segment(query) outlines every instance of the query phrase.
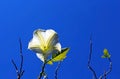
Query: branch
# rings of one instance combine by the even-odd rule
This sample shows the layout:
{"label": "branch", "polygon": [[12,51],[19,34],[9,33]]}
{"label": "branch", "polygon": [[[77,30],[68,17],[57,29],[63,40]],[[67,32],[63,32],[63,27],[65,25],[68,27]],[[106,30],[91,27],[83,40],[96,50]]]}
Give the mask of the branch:
{"label": "branch", "polygon": [[90,69],[93,74],[95,79],[97,79],[97,76],[95,71],[91,66],[90,64],[92,55],[92,35],[90,38],[90,52],[88,62],[88,69]]}
{"label": "branch", "polygon": [[106,73],[107,76],[112,70],[112,62],[110,58],[108,58],[109,62],[109,69]]}
{"label": "branch", "polygon": [[105,73],[98,78],[101,79],[103,78],[106,79],[106,77],[112,70],[112,62],[110,58],[108,58],[109,64],[109,69],[108,70],[104,72]]}
{"label": "branch", "polygon": [[55,79],[58,79],[58,71],[60,67],[61,63],[62,62],[59,62],[56,68],[55,73]]}
{"label": "branch", "polygon": [[17,74],[19,74],[19,71],[13,59],[12,58],[12,63],[14,66]]}
{"label": "branch", "polygon": [[44,61],[42,68],[42,70],[39,75],[38,79],[40,79],[45,76],[45,78],[44,79],[46,78],[45,72],[44,72],[46,64]]}
{"label": "branch", "polygon": [[106,70],[104,73],[104,79],[108,79],[106,77]]}
{"label": "branch", "polygon": [[12,58],[12,63],[15,68],[17,75],[17,79],[19,79],[23,76],[24,72],[23,68],[22,70],[23,66],[23,61],[22,48],[22,44],[21,39],[19,39],[20,49],[20,55],[21,59],[20,68],[19,70],[16,64]]}
{"label": "branch", "polygon": [[22,46],[21,39],[19,39],[20,47],[20,53],[21,61],[20,68],[20,72],[22,72],[23,63],[23,59],[22,50]]}

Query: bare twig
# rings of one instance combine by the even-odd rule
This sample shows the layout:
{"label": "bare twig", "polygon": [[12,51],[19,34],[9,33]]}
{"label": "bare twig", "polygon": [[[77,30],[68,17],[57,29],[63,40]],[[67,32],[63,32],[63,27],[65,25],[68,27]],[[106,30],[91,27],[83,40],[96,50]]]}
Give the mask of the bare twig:
{"label": "bare twig", "polygon": [[23,61],[22,48],[22,44],[21,39],[19,39],[20,49],[20,55],[21,59],[20,68],[19,70],[15,62],[14,61],[13,59],[12,62],[13,66],[14,65],[17,75],[17,79],[19,79],[23,76],[24,70],[22,69],[23,67]]}
{"label": "bare twig", "polygon": [[98,78],[97,77],[95,70],[92,68],[90,64],[92,55],[92,37],[90,37],[90,52],[88,62],[88,68],[92,71],[94,78],[94,79],[104,79],[102,78],[106,79],[108,78],[106,78],[108,74],[112,71],[112,62],[110,58],[108,58],[109,64],[109,68],[106,72],[105,70],[104,73]]}
{"label": "bare twig", "polygon": [[44,61],[42,68],[42,69],[39,75],[38,79],[41,79],[45,74],[45,69],[46,63]]}
{"label": "bare twig", "polygon": [[55,73],[55,79],[58,79],[58,71],[60,67],[61,63],[62,62],[59,62],[56,68]]}
{"label": "bare twig", "polygon": [[23,63],[23,59],[22,50],[22,46],[21,39],[19,39],[20,47],[20,53],[21,61],[20,68],[20,72],[22,72]]}
{"label": "bare twig", "polygon": [[109,69],[108,70],[104,72],[105,73],[98,78],[100,79],[104,79],[102,78],[106,79],[106,77],[112,70],[112,62],[110,58],[108,58],[109,64]]}
{"label": "bare twig", "polygon": [[22,48],[22,44],[21,39],[19,39],[20,47],[20,55],[21,59],[20,70],[20,75],[22,76],[24,72],[23,67],[23,59]]}
{"label": "bare twig", "polygon": [[12,63],[14,66],[17,74],[19,74],[19,71],[13,59],[12,58]]}
{"label": "bare twig", "polygon": [[104,73],[104,79],[108,79],[106,77],[106,70]]}
{"label": "bare twig", "polygon": [[92,35],[90,38],[90,52],[88,62],[88,67],[91,71],[93,74],[95,79],[97,79],[97,76],[95,71],[91,66],[90,64],[92,55]]}

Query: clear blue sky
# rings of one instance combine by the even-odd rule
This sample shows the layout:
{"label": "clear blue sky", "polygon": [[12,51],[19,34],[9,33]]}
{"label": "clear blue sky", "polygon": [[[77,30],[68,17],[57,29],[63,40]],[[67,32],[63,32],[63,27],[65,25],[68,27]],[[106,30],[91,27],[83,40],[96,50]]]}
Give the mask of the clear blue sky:
{"label": "clear blue sky", "polygon": [[[109,64],[106,59],[101,59],[101,55],[103,54],[103,48],[107,48],[112,56],[113,68],[112,72],[109,74],[108,79],[120,79],[120,64],[119,60],[120,56],[120,1],[116,0],[0,0],[0,79],[16,79],[16,73],[14,68],[11,62],[11,59],[14,59],[17,64],[18,65],[20,61],[19,52],[19,44],[18,40],[20,36],[21,37],[23,45],[24,65],[25,72],[23,77],[21,78],[24,79],[37,79],[37,77],[41,69],[42,62],[39,60],[33,52],[28,50],[27,48],[29,40],[32,38],[32,34],[34,30],[39,28],[46,29],[52,28],[58,32],[60,41],[62,45],[62,47],[70,47],[70,50],[59,71],[59,79],[92,79],[93,75],[92,74],[88,69],[87,67],[87,63],[89,52],[89,43],[90,35],[92,32],[93,44],[93,48],[92,65],[96,71],[98,76],[104,72],[104,70],[108,68]],[[46,72],[48,73],[49,79],[54,79],[54,71],[57,64],[56,62],[55,64],[51,66],[49,64],[46,68]]]}

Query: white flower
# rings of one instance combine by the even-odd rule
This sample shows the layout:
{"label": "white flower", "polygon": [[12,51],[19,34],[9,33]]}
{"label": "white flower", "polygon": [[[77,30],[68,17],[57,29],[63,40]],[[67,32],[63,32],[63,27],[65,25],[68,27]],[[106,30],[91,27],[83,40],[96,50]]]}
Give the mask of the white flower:
{"label": "white flower", "polygon": [[32,50],[32,51],[36,52],[37,57],[43,61],[44,63],[45,61],[50,54],[53,53],[57,53],[58,51],[61,52],[61,44],[59,42],[58,35],[54,30],[50,29],[46,30],[38,29],[34,31],[32,40],[30,41],[28,45],[28,49]]}

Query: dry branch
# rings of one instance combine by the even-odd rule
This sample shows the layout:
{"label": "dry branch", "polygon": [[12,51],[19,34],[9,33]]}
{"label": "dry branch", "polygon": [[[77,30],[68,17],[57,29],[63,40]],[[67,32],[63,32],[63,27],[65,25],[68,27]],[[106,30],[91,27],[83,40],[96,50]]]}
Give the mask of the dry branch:
{"label": "dry branch", "polygon": [[21,61],[19,70],[16,64],[12,58],[12,63],[16,71],[17,77],[17,79],[21,79],[21,77],[22,77],[24,73],[23,66],[23,59],[22,48],[22,44],[21,39],[19,39],[20,49],[20,53]]}
{"label": "dry branch", "polygon": [[91,66],[90,64],[92,55],[92,37],[90,37],[90,50],[88,62],[88,67],[93,74],[95,79],[97,79],[97,76],[95,71]]}

